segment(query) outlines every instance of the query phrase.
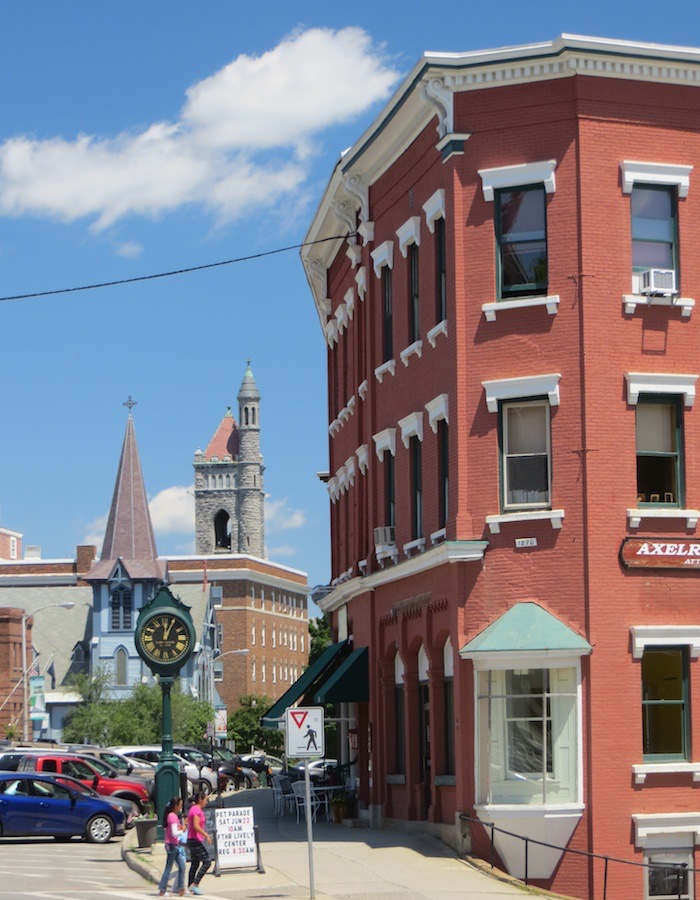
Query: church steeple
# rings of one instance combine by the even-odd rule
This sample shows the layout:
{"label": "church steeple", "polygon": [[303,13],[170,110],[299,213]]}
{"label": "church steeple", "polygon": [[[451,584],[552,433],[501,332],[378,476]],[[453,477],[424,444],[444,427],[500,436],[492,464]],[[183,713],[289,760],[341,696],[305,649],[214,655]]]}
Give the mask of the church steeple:
{"label": "church steeple", "polygon": [[195,524],[196,552],[206,554],[218,552],[247,554],[260,557],[264,556],[264,525],[263,512],[264,496],[262,479],[263,469],[260,452],[259,393],[249,362],[238,394],[239,420],[237,424],[229,408],[204,452],[198,450],[195,454]]}
{"label": "church steeple", "polygon": [[164,574],[157,558],[157,553],[132,416],[130,411],[120,458],[114,491],[100,559],[93,565],[88,576],[89,580],[109,577],[117,560],[121,560],[130,578],[162,580]]}

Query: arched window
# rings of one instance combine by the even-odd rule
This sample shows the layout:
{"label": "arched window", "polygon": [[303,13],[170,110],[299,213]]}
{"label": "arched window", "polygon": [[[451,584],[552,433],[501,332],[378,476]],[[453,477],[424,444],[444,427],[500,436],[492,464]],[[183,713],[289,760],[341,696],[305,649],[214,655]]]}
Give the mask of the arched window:
{"label": "arched window", "polygon": [[228,513],[224,510],[220,510],[216,515],[214,520],[215,538],[215,549],[220,549],[231,550],[231,525]]}
{"label": "arched window", "polygon": [[127,678],[128,656],[127,652],[122,646],[116,651],[115,658],[115,681],[116,685],[121,686],[127,685]]}
{"label": "arched window", "polygon": [[251,424],[254,425],[256,424],[256,412],[254,406],[251,410]]}

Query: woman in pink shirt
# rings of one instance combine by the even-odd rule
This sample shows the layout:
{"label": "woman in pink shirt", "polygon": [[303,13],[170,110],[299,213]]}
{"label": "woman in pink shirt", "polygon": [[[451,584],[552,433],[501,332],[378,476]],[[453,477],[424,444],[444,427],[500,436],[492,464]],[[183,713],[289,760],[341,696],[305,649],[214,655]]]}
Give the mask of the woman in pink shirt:
{"label": "woman in pink shirt", "polygon": [[205,820],[204,811],[207,801],[207,793],[200,792],[195,796],[194,801],[187,814],[188,829],[187,834],[187,845],[190,852],[191,863],[188,878],[188,883],[191,894],[200,895],[199,885],[204,875],[211,865],[211,860],[207,849],[204,845],[205,841],[211,845],[212,839],[205,829]]}
{"label": "woman in pink shirt", "polygon": [[185,875],[186,861],[180,845],[180,836],[186,831],[181,821],[182,805],[182,800],[179,796],[171,799],[165,808],[163,817],[164,840],[166,852],[166,864],[159,885],[159,895],[164,897],[173,864],[177,864],[177,893],[181,896],[185,896]]}

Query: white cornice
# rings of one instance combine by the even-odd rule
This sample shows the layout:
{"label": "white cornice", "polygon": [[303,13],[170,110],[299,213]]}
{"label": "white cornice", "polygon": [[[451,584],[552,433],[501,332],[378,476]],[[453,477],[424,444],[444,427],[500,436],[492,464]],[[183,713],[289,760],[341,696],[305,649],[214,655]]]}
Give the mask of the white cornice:
{"label": "white cornice", "polygon": [[359,576],[339,585],[318,603],[320,609],[324,612],[332,612],[359,595],[376,588],[435,568],[444,564],[478,562],[482,561],[489,541],[451,541],[442,543],[424,552],[400,562],[395,565],[364,576]]}
{"label": "white cornice", "polygon": [[565,34],[552,41],[465,53],[427,53],[422,56],[371,125],[339,159],[305,238],[305,243],[339,234],[338,240],[303,248],[301,255],[322,322],[325,296],[310,274],[315,261],[329,268],[346,233],[354,231],[354,217],[358,210],[362,219],[374,182],[399,158],[422,131],[433,122],[442,132],[450,127],[450,94],[546,81],[577,76],[700,87],[700,49],[612,40]]}

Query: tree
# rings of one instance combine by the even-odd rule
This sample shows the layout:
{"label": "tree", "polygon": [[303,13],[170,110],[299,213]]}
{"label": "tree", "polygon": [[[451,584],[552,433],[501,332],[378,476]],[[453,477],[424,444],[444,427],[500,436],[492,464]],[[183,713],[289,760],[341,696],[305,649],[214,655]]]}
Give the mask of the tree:
{"label": "tree", "polygon": [[100,667],[93,676],[83,673],[76,673],[70,680],[70,688],[82,697],[82,703],[67,714],[63,726],[63,738],[66,742],[106,744],[110,728],[110,717],[108,696],[110,688],[110,676],[106,669]]}
{"label": "tree", "polygon": [[309,620],[309,665],[311,665],[331,643],[330,625],[324,615],[317,618]]}
{"label": "tree", "polygon": [[284,736],[282,731],[264,728],[260,724],[260,716],[273,705],[274,700],[268,697],[250,694],[240,697],[240,707],[229,716],[227,725],[229,737],[234,740],[237,753],[244,753],[249,752],[251,747],[275,755],[281,755],[284,748]]}
{"label": "tree", "polygon": [[[83,698],[83,703],[66,716],[62,737],[68,742],[108,745],[160,743],[162,722],[162,694],[159,685],[137,684],[130,696],[118,700],[110,697],[111,686],[109,672],[99,669],[94,677],[83,674],[76,675],[72,682],[73,687]],[[174,743],[200,743],[205,735],[207,723],[213,719],[213,710],[210,704],[196,700],[181,690],[179,682],[175,682],[171,694]]]}

